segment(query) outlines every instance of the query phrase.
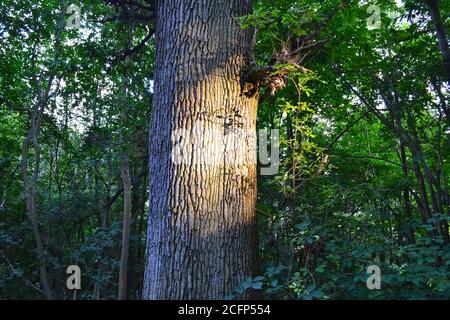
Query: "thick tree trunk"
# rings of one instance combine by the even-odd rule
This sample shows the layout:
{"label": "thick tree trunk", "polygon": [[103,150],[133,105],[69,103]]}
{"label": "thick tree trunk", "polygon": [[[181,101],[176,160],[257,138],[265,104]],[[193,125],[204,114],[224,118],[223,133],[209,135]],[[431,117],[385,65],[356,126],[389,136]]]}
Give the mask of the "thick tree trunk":
{"label": "thick tree trunk", "polygon": [[[150,145],[150,191],[146,262],[143,293],[143,299],[219,299],[231,294],[237,286],[255,271],[257,246],[255,224],[256,180],[256,125],[257,95],[251,97],[241,94],[241,72],[250,60],[253,31],[241,29],[236,18],[251,12],[251,0],[166,0],[159,2],[156,35],[157,47],[155,88],[153,104]],[[243,297],[252,297],[250,292]]]}

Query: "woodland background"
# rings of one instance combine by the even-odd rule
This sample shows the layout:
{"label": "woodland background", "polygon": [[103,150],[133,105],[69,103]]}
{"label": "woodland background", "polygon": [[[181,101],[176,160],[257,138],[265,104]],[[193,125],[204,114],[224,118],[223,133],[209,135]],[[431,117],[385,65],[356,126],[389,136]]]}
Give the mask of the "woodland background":
{"label": "woodland background", "polygon": [[[263,88],[258,113],[258,128],[280,128],[281,164],[278,175],[258,177],[258,196],[259,248],[262,266],[260,275],[246,280],[235,292],[241,292],[251,287],[272,299],[449,299],[450,137],[450,107],[449,103],[450,53],[448,44],[450,1],[259,0],[254,2],[254,14],[241,18],[242,28],[257,28],[255,61],[257,65],[268,65],[301,48],[303,73],[296,71],[281,75],[286,85]],[[74,299],[74,293],[66,289],[66,267],[75,263],[82,268],[82,289],[76,293],[76,299],[117,299],[121,249],[126,245],[129,251],[125,298],[138,300],[141,296],[148,206],[148,143],[155,51],[153,34],[154,22],[150,1],[0,0],[0,299],[42,299],[48,289],[56,299]],[[131,186],[131,224],[129,244],[123,242],[122,228],[124,200],[127,179]],[[366,289],[367,266],[379,264],[382,274],[382,290]],[[73,4],[80,8],[80,28],[71,29],[66,26],[73,13],[66,10]],[[380,9],[380,25],[372,29],[373,12],[367,9],[374,4]],[[41,288],[40,270],[46,268],[49,288]],[[287,63],[273,67],[281,73],[291,66]],[[40,233],[41,247],[35,240],[36,229]]]}

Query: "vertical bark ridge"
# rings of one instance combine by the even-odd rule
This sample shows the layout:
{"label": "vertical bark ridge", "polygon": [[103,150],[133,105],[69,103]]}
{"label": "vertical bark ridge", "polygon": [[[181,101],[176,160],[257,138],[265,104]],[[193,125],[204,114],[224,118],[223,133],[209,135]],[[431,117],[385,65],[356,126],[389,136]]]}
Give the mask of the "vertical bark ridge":
{"label": "vertical bark ridge", "polygon": [[[251,30],[241,30],[235,18],[251,12],[251,0],[214,1],[206,0],[167,0],[159,2],[156,34],[157,46],[155,87],[150,142],[150,206],[147,245],[147,264],[145,270],[143,297],[147,299],[220,299],[230,294],[246,277],[251,275],[256,265],[255,251],[254,222],[256,196],[256,143],[255,139],[257,98],[241,95],[240,75],[250,58],[252,34]],[[181,162],[172,161],[171,155],[175,149],[180,150],[184,156]]]}

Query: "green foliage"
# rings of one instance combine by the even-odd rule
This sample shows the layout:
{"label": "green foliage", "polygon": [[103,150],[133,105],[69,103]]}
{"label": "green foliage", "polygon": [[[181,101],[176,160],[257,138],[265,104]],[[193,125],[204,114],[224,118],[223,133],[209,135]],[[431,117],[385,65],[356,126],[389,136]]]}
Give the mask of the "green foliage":
{"label": "green foliage", "polygon": [[[237,19],[243,28],[256,28],[255,62],[259,66],[272,66],[270,77],[282,78],[283,84],[271,97],[263,87],[258,112],[258,127],[280,129],[280,167],[277,176],[259,176],[257,209],[262,266],[257,274],[249,275],[228,299],[235,299],[247,290],[255,290],[270,299],[450,299],[450,248],[447,240],[450,209],[450,128],[449,89],[431,17],[424,1],[404,0],[402,6],[391,0],[368,1],[314,0],[257,0],[252,14]],[[0,198],[0,299],[41,299],[39,272],[32,227],[28,218],[22,177],[23,143],[30,130],[32,112],[38,105],[38,91],[45,90],[50,74],[54,76],[39,135],[41,162],[36,186],[39,227],[42,232],[50,281],[57,298],[74,298],[65,288],[66,266],[77,263],[83,270],[83,288],[77,299],[112,299],[116,298],[122,224],[120,156],[125,151],[129,157],[133,182],[133,200],[129,298],[139,298],[141,292],[147,212],[147,142],[155,51],[153,39],[130,59],[120,59],[125,47],[138,45],[154,22],[142,24],[118,16],[118,9],[101,0],[73,2],[81,6],[82,26],[80,30],[62,29],[58,55],[55,42],[62,10],[60,1],[3,0],[0,9]],[[381,270],[381,290],[369,290],[366,286],[368,265],[378,265]],[[372,30],[367,29],[369,4],[379,5],[381,14],[381,28]],[[311,40],[303,47],[301,64],[286,58],[305,39]],[[440,1],[440,12],[448,34],[450,2]],[[35,167],[36,153],[29,147],[29,174]],[[124,73],[129,75],[128,95],[123,96]],[[95,22],[111,17],[118,17],[105,23]]]}
{"label": "green foliage", "polygon": [[[120,175],[121,133],[127,138],[126,150],[130,159],[131,175],[135,180],[133,192],[134,202],[132,228],[134,232],[130,241],[130,298],[138,298],[142,283],[143,255],[146,213],[146,179],[142,173],[146,171],[148,123],[151,106],[151,94],[148,83],[152,75],[154,48],[151,42],[132,57],[127,65],[116,56],[122,54],[129,38],[132,46],[139,43],[147,33],[148,25],[136,24],[126,27],[121,21],[95,22],[117,14],[116,9],[102,1],[77,2],[55,1],[2,1],[0,12],[0,140],[0,299],[41,299],[38,263],[36,259],[36,246],[25,203],[22,175],[23,143],[30,130],[33,110],[38,106],[38,92],[44,92],[49,79],[54,79],[45,108],[38,138],[40,149],[40,168],[37,181],[37,214],[45,249],[50,284],[57,299],[73,298],[65,286],[66,268],[72,264],[78,264],[82,270],[82,290],[77,297],[83,299],[114,299],[117,294],[118,263],[120,256],[122,206],[121,179]],[[69,29],[64,25],[69,15],[63,14],[69,4],[77,4],[81,10],[81,29]],[[131,76],[126,104],[128,119],[122,123],[120,118],[123,76],[125,67]],[[34,148],[28,147],[29,176],[34,171],[36,157]],[[58,44],[58,29],[62,35]],[[127,27],[132,31],[122,32]]]}
{"label": "green foliage", "polygon": [[[432,217],[425,218],[421,209],[417,174],[414,170],[414,160],[421,156],[420,171],[429,168],[431,175],[440,177],[433,187],[449,191],[449,156],[448,133],[449,123],[444,114],[448,97],[442,63],[426,7],[407,1],[404,6],[397,6],[394,1],[378,1],[381,11],[381,29],[367,29],[367,5],[360,5],[355,1],[301,1],[302,7],[295,1],[282,1],[281,5],[259,0],[256,13],[243,19],[247,24],[259,27],[259,40],[256,50],[258,63],[263,64],[271,60],[269,54],[294,37],[279,24],[270,23],[274,7],[281,7],[288,17],[289,8],[313,8],[314,15],[297,20],[303,30],[319,29],[315,40],[324,42],[314,50],[313,57],[305,59],[304,66],[313,71],[314,78],[300,83],[292,78],[285,89],[262,103],[259,110],[259,127],[273,126],[281,129],[281,167],[276,177],[262,177],[259,181],[259,200],[258,209],[262,231],[260,247],[264,263],[262,292],[271,299],[448,299],[450,248],[444,237],[448,230],[438,231],[448,225],[449,201],[443,200],[441,209],[435,209]],[[381,290],[368,290],[365,284],[369,276],[365,271],[369,265],[378,265],[381,270]],[[404,172],[399,152],[399,140],[405,136],[416,142],[405,141],[407,174]],[[387,92],[395,93],[396,105],[387,106]],[[427,185],[426,198],[436,197]],[[443,17],[449,12],[444,4],[440,9]],[[410,151],[417,144],[424,153]],[[416,22],[407,19],[412,11],[416,16]],[[391,123],[396,116],[399,122],[395,126]],[[380,112],[373,111],[372,106],[379,108]],[[404,132],[399,135],[398,126]],[[408,205],[412,213],[408,217]],[[377,75],[382,81],[375,80]]]}

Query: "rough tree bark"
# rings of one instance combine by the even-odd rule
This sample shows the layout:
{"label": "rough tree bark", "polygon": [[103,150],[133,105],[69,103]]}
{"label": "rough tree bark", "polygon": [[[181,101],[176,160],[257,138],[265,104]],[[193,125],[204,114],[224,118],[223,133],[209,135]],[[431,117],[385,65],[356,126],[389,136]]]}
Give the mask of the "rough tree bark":
{"label": "rough tree bark", "polygon": [[[148,230],[143,295],[143,299],[220,299],[230,294],[247,277],[252,275],[257,267],[255,217],[256,187],[256,144],[255,140],[257,101],[257,92],[252,96],[241,94],[241,82],[243,69],[251,62],[253,31],[241,29],[236,18],[251,12],[252,4],[250,0],[166,0],[158,2],[156,37],[157,51],[155,73],[155,84],[149,147],[150,157],[150,185]],[[253,293],[248,291],[242,298],[252,297]]]}

